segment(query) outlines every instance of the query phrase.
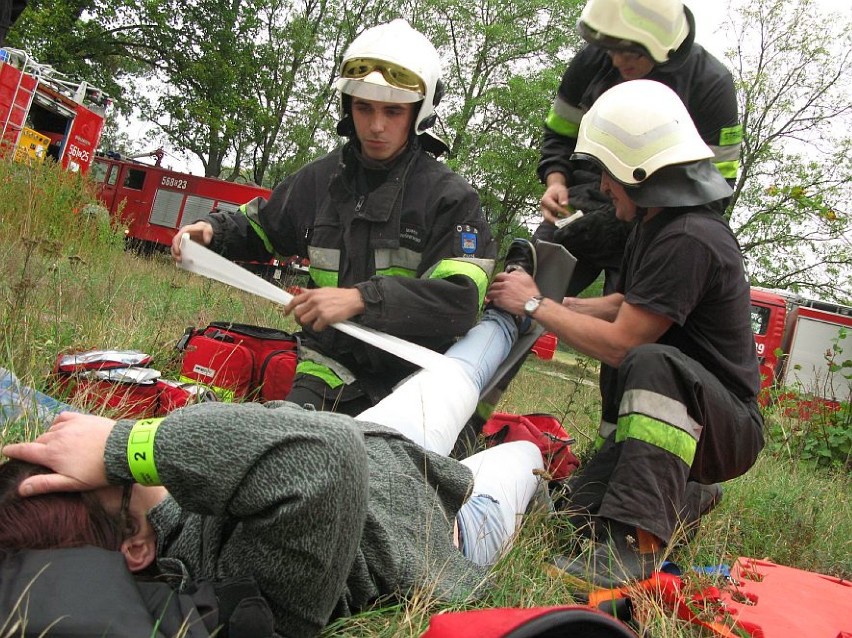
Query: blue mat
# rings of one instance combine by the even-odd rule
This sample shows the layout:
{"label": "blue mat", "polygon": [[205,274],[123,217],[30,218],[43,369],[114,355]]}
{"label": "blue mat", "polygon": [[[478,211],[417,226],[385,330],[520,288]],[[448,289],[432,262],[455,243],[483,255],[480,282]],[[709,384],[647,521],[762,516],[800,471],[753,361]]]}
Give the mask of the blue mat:
{"label": "blue mat", "polygon": [[10,423],[19,420],[26,420],[30,422],[37,422],[44,427],[49,426],[58,412],[67,410],[79,411],[71,406],[55,399],[41,392],[22,384],[16,376],[5,368],[0,367],[0,426],[5,426]]}

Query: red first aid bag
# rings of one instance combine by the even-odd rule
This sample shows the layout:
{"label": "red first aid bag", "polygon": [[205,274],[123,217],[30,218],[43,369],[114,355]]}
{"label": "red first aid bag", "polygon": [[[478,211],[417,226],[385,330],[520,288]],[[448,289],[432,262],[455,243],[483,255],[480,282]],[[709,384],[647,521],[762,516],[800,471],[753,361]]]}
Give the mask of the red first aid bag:
{"label": "red first aid bag", "polygon": [[420,638],[553,638],[558,637],[595,638],[636,638],[636,634],[623,623],[604,613],[588,607],[573,605],[569,606],[526,608],[497,608],[445,613],[432,616],[427,630]]}
{"label": "red first aid bag", "polygon": [[214,400],[206,388],[193,383],[185,383],[162,379],[159,371],[146,366],[152,361],[150,355],[138,351],[124,350],[92,350],[90,351],[58,355],[53,371],[61,390],[65,392],[68,401],[94,412],[100,412],[106,409],[112,418],[145,418],[163,416],[173,410],[196,402]]}
{"label": "red first aid bag", "polygon": [[293,335],[280,330],[250,325],[221,322],[213,323],[203,329],[188,328],[176,347],[183,352],[181,380],[205,384],[216,392],[223,400],[255,400],[266,401],[284,399],[290,391],[298,361],[298,340]]}
{"label": "red first aid bag", "polygon": [[546,468],[552,480],[561,480],[566,478],[581,464],[571,450],[571,445],[575,442],[568,434],[555,416],[541,413],[522,415],[506,413],[493,413],[482,429],[489,445],[520,440],[530,441],[538,446],[542,454]]}
{"label": "red first aid bag", "polygon": [[68,400],[90,411],[99,412],[105,408],[113,418],[147,418],[159,415],[159,390],[158,386],[159,372],[150,368],[131,367],[96,371],[87,371],[73,374],[66,384],[70,391]]}

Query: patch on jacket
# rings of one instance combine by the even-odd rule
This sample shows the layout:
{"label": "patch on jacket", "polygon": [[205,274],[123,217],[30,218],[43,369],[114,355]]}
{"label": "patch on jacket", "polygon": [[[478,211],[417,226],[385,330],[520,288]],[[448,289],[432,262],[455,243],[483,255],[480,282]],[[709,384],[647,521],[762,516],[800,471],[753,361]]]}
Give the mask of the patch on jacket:
{"label": "patch on jacket", "polygon": [[399,237],[400,246],[420,252],[423,251],[426,234],[425,229],[421,226],[407,224],[403,222],[400,226]]}
{"label": "patch on jacket", "polygon": [[472,226],[460,224],[456,226],[456,245],[460,248],[461,254],[468,255],[472,255],[476,254],[478,247],[478,229]]}

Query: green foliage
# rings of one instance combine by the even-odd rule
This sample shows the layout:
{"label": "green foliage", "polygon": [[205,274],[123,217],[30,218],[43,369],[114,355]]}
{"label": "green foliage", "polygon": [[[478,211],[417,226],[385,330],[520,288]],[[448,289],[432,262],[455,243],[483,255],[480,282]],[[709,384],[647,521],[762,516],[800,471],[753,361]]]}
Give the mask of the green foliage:
{"label": "green foliage", "polygon": [[158,45],[163,48],[163,54],[157,63],[158,76],[164,83],[164,95],[151,96],[142,90],[134,92],[139,106],[153,121],[157,121],[171,143],[196,155],[204,164],[206,176],[220,176],[226,156],[237,155],[236,169],[231,178],[237,177],[246,135],[245,121],[253,121],[260,113],[260,108],[252,96],[258,68],[253,43],[259,36],[259,3],[250,1],[224,3],[206,0],[189,3],[161,0],[140,5],[138,19],[156,25]]}
{"label": "green foliage", "polygon": [[[841,327],[829,350],[824,353],[826,375],[816,375],[815,382],[820,386],[813,388],[773,388],[767,396],[771,407],[766,413],[767,437],[767,448],[774,453],[796,461],[806,461],[821,466],[835,467],[848,470],[852,469],[852,382],[852,360],[845,358],[843,343],[848,337],[848,329]],[[825,401],[814,396],[836,397],[840,400]],[[785,354],[779,349],[775,354],[780,358]]]}
{"label": "green foliage", "polygon": [[513,236],[527,236],[529,226],[535,226],[540,218],[538,201],[543,191],[535,172],[539,157],[538,146],[544,120],[571,51],[579,42],[573,27],[583,2],[566,0],[557,3],[526,0],[522,2],[490,2],[477,5],[466,2],[435,2],[421,6],[422,15],[414,23],[435,42],[445,61],[447,95],[442,103],[436,132],[449,142],[450,150],[448,164],[465,177],[478,190],[494,236],[501,245]]}
{"label": "green foliage", "polygon": [[819,464],[837,466],[852,470],[852,414],[847,403],[839,411],[830,413],[831,418],[825,418],[821,412],[820,417],[820,422],[811,435],[807,436],[803,448],[803,458],[807,460],[813,460]]}
{"label": "green foliage", "polygon": [[[842,342],[850,337],[850,331],[845,327],[841,327],[833,341],[831,350],[825,354],[830,374],[844,377],[848,381],[852,381],[852,359],[845,359],[843,352],[844,350]],[[852,343],[851,338],[849,343]]]}
{"label": "green foliage", "polygon": [[803,395],[786,390],[775,391],[771,409],[766,410],[766,426],[767,450],[777,456],[791,462],[805,461],[820,466],[852,470],[852,404],[844,401],[835,407],[812,399],[808,403]]}
{"label": "green foliage", "polygon": [[127,0],[30,0],[27,7],[10,31],[7,40],[7,45],[26,50],[42,63],[51,65],[60,72],[78,80],[84,80],[117,99],[117,105],[126,115],[130,110],[130,104],[121,99],[125,91],[122,85],[122,79],[143,74],[153,65],[161,53],[149,26],[133,19],[132,15],[138,3]]}
{"label": "green foliage", "polygon": [[849,133],[850,110],[848,67],[852,57],[852,23],[847,15],[822,13],[814,0],[759,0],[738,5],[732,16],[737,38],[737,48],[729,53],[740,100],[744,134],[741,168],[733,199],[732,225],[749,262],[753,285],[812,294],[841,301],[849,298],[848,282],[852,279],[852,249],[847,239],[852,228],[849,205],[852,200],[852,137]]}

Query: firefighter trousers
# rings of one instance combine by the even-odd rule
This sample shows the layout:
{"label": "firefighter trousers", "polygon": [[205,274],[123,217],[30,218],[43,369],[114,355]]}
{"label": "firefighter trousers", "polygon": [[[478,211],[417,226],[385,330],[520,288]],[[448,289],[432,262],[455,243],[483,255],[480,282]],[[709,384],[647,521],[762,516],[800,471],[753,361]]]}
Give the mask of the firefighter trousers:
{"label": "firefighter trousers", "polygon": [[756,401],[742,401],[734,395],[709,371],[674,347],[648,343],[631,351],[602,390],[604,405],[603,414],[618,414],[616,423],[602,422],[602,444],[594,456],[568,480],[568,507],[581,517],[597,517],[613,520],[651,532],[665,542],[669,542],[679,525],[695,506],[690,500],[698,491],[689,489],[689,482],[708,484],[729,480],[743,474],[753,465],[763,445],[763,422]]}

